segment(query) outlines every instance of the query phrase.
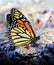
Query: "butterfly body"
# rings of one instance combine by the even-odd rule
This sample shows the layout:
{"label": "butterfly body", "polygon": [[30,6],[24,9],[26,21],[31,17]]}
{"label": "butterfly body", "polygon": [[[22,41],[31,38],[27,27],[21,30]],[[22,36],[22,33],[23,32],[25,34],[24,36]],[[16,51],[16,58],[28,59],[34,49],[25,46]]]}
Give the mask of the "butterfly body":
{"label": "butterfly body", "polygon": [[12,8],[11,11],[11,13],[7,15],[7,21],[9,25],[8,28],[9,26],[8,30],[9,34],[9,38],[11,42],[12,42],[14,46],[27,45],[25,44],[35,43],[38,39],[35,35],[35,33],[34,33],[29,21],[27,19],[20,11],[14,8]]}

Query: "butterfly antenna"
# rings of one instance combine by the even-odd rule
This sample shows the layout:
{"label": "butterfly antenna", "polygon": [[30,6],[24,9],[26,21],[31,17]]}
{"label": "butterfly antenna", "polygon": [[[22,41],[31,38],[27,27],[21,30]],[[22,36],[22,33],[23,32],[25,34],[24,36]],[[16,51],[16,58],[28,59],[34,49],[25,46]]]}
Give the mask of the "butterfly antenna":
{"label": "butterfly antenna", "polygon": [[36,36],[37,37],[45,33],[42,32],[42,31],[46,26],[51,17],[52,16],[49,16],[46,22],[37,33]]}

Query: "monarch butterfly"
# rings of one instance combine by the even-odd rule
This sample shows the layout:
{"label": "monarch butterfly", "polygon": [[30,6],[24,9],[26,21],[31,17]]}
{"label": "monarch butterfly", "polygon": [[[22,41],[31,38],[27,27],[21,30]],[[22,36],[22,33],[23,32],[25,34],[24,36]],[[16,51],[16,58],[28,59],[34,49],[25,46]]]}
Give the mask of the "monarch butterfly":
{"label": "monarch butterfly", "polygon": [[9,38],[11,42],[12,42],[14,46],[27,45],[25,44],[35,43],[39,38],[40,40],[40,37],[36,37],[34,32],[31,26],[29,21],[27,19],[20,11],[15,8],[12,8],[9,15],[8,13],[7,16],[8,28]]}

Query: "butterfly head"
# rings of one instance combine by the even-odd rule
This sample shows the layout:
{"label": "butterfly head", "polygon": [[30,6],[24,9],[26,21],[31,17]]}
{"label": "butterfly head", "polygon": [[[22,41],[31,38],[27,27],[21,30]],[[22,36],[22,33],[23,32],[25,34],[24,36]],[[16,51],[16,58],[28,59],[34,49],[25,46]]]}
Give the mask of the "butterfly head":
{"label": "butterfly head", "polygon": [[33,44],[35,44],[40,38],[40,36],[36,37],[34,37],[31,42]]}

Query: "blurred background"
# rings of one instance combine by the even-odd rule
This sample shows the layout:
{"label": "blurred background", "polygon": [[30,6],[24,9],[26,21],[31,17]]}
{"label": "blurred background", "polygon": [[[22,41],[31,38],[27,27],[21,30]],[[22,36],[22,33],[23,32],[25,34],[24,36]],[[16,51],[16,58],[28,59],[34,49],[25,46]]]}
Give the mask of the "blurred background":
{"label": "blurred background", "polygon": [[[45,56],[45,54],[48,58],[48,55],[51,59],[51,56],[54,60],[53,56],[54,58],[54,4],[54,0],[0,0],[0,46],[3,50],[8,51],[7,54],[6,53],[6,52],[4,53],[8,56],[14,55],[13,52],[14,54],[16,50],[18,52],[19,52],[19,48],[18,48],[14,51],[12,50],[11,49],[9,53],[8,49],[10,48],[10,45],[7,44],[7,46],[6,43],[8,43],[9,39],[8,41],[7,26],[8,28],[7,24],[6,15],[10,13],[10,9],[12,8],[16,8],[22,12],[27,18],[31,24],[32,27],[37,37],[39,35],[40,36],[40,40],[37,41],[37,42],[39,45],[37,47],[36,49],[35,47],[36,53],[37,51],[41,53],[43,50],[44,49],[43,55]],[[23,54],[25,50],[25,54],[31,52],[31,51],[34,52],[33,48],[28,49],[22,48],[20,46],[20,53],[22,53]],[[51,51],[47,50],[48,47],[50,47],[50,49]],[[51,50],[52,47],[53,49],[53,50]],[[53,53],[50,52],[53,51]],[[4,46],[1,45],[3,45],[4,43]],[[38,51],[37,49],[38,47]]]}

